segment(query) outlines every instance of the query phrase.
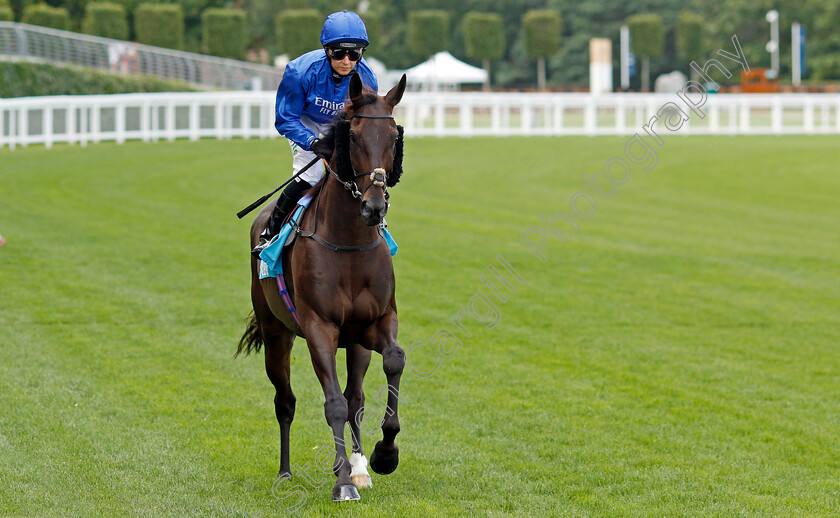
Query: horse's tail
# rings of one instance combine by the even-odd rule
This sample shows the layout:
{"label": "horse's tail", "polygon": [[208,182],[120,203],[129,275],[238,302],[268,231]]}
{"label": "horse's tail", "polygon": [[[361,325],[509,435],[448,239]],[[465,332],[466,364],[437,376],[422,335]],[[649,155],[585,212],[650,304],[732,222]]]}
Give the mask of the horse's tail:
{"label": "horse's tail", "polygon": [[236,354],[233,356],[236,357],[243,352],[245,352],[246,356],[253,350],[259,353],[260,347],[264,344],[261,332],[254,312],[252,311],[246,319],[246,329],[239,342]]}

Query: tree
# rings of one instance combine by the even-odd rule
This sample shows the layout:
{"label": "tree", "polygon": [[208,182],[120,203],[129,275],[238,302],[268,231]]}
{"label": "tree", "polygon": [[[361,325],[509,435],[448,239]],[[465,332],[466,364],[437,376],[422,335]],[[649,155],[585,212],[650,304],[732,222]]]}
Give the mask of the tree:
{"label": "tree", "polygon": [[135,12],[135,29],[138,43],[180,50],[184,47],[184,21],[183,12],[179,4],[156,4],[147,3],[139,5]]}
{"label": "tree", "polygon": [[286,54],[291,60],[309,51],[314,50],[320,47],[320,32],[323,20],[320,14],[312,9],[293,9],[279,12],[276,17],[276,26],[278,47],[280,52]]}
{"label": "tree", "polygon": [[488,13],[470,12],[465,15],[463,24],[466,52],[469,57],[482,60],[482,64],[488,76],[484,89],[489,91],[490,75],[490,59],[499,59],[503,57],[505,49],[505,37],[502,17],[495,13]]}
{"label": "tree", "polygon": [[0,21],[14,21],[14,12],[9,4],[7,0],[0,0]]}
{"label": "tree", "polygon": [[522,17],[522,29],[525,48],[529,57],[538,59],[538,87],[541,91],[546,89],[545,59],[556,53],[560,49],[561,19],[559,12],[546,10],[530,10]]}
{"label": "tree", "polygon": [[450,20],[448,12],[441,10],[421,10],[408,13],[408,43],[411,50],[416,56],[425,59],[437,53],[448,49],[449,43]]}
{"label": "tree", "polygon": [[246,14],[244,10],[235,9],[209,8],[202,13],[203,49],[208,54],[237,59],[241,59],[244,55],[247,39]]}
{"label": "tree", "polygon": [[382,35],[382,19],[378,12],[367,12],[359,14],[365,24],[370,44],[369,46],[373,48],[375,53],[378,48],[381,48],[382,42],[381,33]]}
{"label": "tree", "polygon": [[[676,40],[678,52],[681,59],[687,62],[696,61],[701,61],[703,57],[703,18],[698,14],[686,11],[684,11],[679,14],[677,21]],[[691,72],[692,80],[697,80],[697,74],[692,67]]]}
{"label": "tree", "polygon": [[627,18],[627,24],[629,28],[631,48],[635,55],[642,57],[642,91],[650,91],[650,58],[656,58],[662,55],[664,47],[664,26],[661,16],[657,14],[639,14]]}
{"label": "tree", "polygon": [[128,39],[129,33],[127,14],[123,6],[118,4],[105,2],[101,3],[95,3],[88,5],[82,27],[84,33],[102,37],[125,40]]}
{"label": "tree", "polygon": [[63,30],[69,30],[70,23],[70,19],[68,10],[64,8],[55,8],[45,4],[37,4],[26,7],[23,12],[22,23],[43,26]]}

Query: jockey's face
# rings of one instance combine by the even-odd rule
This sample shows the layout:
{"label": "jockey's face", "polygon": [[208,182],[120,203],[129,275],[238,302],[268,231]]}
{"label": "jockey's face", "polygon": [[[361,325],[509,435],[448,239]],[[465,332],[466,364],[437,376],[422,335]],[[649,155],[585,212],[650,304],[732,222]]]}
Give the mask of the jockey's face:
{"label": "jockey's face", "polygon": [[356,64],[361,58],[364,48],[355,48],[327,47],[326,52],[332,67],[336,72],[342,76],[350,74]]}
{"label": "jockey's face", "polygon": [[331,65],[334,70],[339,74],[343,76],[350,74],[354,67],[356,62],[350,60],[350,57],[345,55],[341,60],[330,58]]}

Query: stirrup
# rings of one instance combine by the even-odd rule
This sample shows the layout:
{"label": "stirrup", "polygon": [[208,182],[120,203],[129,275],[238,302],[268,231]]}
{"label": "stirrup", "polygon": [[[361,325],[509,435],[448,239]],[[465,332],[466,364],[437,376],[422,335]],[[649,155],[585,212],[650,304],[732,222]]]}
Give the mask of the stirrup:
{"label": "stirrup", "polygon": [[259,243],[252,249],[251,253],[254,257],[259,259],[260,253],[271,243],[271,238],[266,236],[261,235],[260,238]]}

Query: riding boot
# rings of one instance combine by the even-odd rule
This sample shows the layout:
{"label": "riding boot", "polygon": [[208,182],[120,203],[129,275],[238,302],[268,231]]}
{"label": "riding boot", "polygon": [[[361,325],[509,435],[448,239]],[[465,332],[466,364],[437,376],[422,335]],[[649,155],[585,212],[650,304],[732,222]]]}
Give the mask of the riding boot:
{"label": "riding boot", "polygon": [[258,258],[260,253],[268,245],[272,238],[279,233],[287,217],[293,210],[305,191],[312,187],[307,181],[295,181],[290,184],[280,195],[270,216],[266,227],[261,234],[259,242],[252,251],[252,255]]}

